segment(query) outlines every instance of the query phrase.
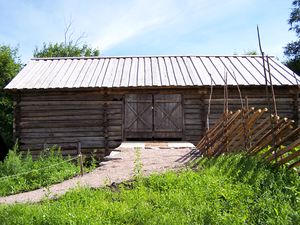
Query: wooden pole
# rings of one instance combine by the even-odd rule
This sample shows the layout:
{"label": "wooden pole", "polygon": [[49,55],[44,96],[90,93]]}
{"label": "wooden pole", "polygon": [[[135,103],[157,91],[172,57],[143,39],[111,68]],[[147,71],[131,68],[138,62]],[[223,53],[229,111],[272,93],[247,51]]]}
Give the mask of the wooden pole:
{"label": "wooden pole", "polygon": [[78,147],[77,151],[78,149],[78,154],[80,166],[80,174],[82,177],[84,173],[83,164],[83,157],[81,151],[81,143],[79,140],[77,147]]}

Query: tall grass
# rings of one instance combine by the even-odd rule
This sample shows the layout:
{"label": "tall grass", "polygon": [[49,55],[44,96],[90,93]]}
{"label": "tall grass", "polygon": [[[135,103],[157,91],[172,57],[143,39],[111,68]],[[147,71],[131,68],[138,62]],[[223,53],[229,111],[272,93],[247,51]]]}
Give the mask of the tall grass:
{"label": "tall grass", "polygon": [[16,145],[13,150],[10,150],[7,156],[3,162],[0,162],[0,196],[4,196],[18,193],[23,191],[27,191],[50,185],[54,183],[57,183],[74,176],[79,173],[79,168],[74,162],[67,162],[62,156],[59,149],[52,148],[48,151],[44,151],[37,159],[38,160],[33,160],[30,153],[23,155],[17,151]]}
{"label": "tall grass", "polygon": [[160,175],[156,174],[149,177],[139,177],[136,181],[122,184],[112,189],[108,188],[94,190],[86,188],[71,191],[58,200],[48,200],[38,204],[0,205],[0,224],[7,224],[300,224],[300,180],[298,175],[284,169],[277,169],[266,165],[256,158],[240,155],[229,155],[209,160],[199,160],[196,170],[187,169],[180,172],[170,172]]}

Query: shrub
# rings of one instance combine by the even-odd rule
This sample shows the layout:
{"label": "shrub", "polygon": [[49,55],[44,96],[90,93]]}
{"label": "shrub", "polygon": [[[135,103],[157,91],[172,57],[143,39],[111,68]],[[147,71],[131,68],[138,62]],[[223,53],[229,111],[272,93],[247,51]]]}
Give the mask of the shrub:
{"label": "shrub", "polygon": [[2,196],[19,193],[19,192],[31,190],[57,183],[74,176],[79,173],[79,167],[74,164],[74,162],[68,161],[63,158],[61,154],[60,149],[53,147],[47,151],[43,151],[41,155],[34,161],[29,153],[23,155],[17,151],[17,146],[15,146],[13,150],[10,150],[7,156],[3,162],[0,162],[0,196]]}

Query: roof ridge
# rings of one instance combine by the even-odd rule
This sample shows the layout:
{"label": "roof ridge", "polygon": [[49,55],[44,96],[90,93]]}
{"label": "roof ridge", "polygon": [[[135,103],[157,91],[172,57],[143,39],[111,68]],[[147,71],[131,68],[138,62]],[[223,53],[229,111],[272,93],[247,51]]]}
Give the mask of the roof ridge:
{"label": "roof ridge", "polygon": [[[92,56],[84,57],[86,56],[72,57],[43,57],[39,58],[35,57],[30,59],[33,60],[51,60],[70,59],[99,59],[122,58],[149,58],[168,57],[218,57],[216,58],[221,57],[261,57],[261,55],[129,55],[127,56]],[[268,56],[273,58],[275,56]]]}

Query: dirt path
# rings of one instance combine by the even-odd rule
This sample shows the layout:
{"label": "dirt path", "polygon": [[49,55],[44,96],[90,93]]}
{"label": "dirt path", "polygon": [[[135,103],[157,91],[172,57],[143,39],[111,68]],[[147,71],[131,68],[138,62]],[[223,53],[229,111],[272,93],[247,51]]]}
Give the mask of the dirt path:
{"label": "dirt path", "polygon": [[[32,191],[4,197],[0,197],[0,203],[13,203],[38,202],[45,198],[53,198],[62,195],[71,189],[79,186],[100,187],[114,182],[117,183],[131,179],[133,176],[135,154],[135,150],[132,148],[120,148],[121,152],[112,155],[106,158],[106,161],[102,162],[99,167],[92,172],[80,177],[76,177],[58,184],[52,185],[48,190],[44,188]],[[152,149],[141,148],[141,159],[143,172],[144,176],[154,172],[161,172],[169,169],[173,169],[184,166],[187,161],[193,156],[194,151],[189,148],[169,149],[171,148],[160,149],[156,148]]]}

